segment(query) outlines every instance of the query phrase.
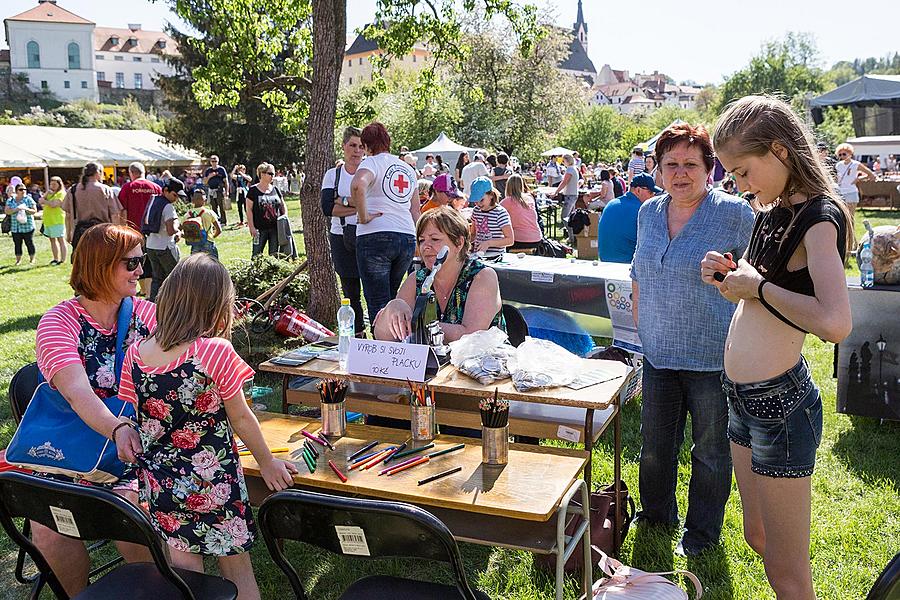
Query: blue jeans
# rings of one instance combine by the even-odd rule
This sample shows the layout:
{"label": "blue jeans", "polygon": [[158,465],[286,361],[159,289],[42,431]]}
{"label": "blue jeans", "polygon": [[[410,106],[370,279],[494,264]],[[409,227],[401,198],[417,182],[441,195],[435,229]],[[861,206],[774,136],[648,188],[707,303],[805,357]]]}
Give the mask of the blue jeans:
{"label": "blue jeans", "polygon": [[252,248],[252,257],[262,253],[263,250],[268,243],[268,255],[273,256],[278,252],[278,234],[276,229],[272,228],[273,229],[257,229],[257,238],[254,242]]}
{"label": "blue jeans", "polygon": [[215,243],[211,240],[200,242],[188,244],[191,249],[191,254],[202,253],[206,253],[218,260],[219,256]]}
{"label": "blue jeans", "polygon": [[675,496],[679,452],[683,442],[687,413],[691,415],[693,446],[691,450],[691,472],[683,547],[687,553],[697,553],[718,542],[723,524],[726,503],[730,493],[732,465],[729,442],[727,437],[728,409],[721,383],[721,371],[706,372],[681,370],[656,369],[645,359],[643,374],[643,394],[641,418],[642,445],[640,458],[639,489],[642,508],[641,518],[647,521],[676,525],[679,521],[677,501]]}
{"label": "blue jeans", "polygon": [[379,232],[357,236],[357,262],[370,322],[373,328],[376,315],[388,302],[394,298],[411,264],[415,251],[414,236],[395,232]]}

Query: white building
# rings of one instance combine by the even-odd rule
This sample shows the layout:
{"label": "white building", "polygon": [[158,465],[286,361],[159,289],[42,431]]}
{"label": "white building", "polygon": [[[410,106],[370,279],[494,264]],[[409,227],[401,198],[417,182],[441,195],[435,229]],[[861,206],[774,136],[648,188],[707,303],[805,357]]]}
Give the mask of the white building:
{"label": "white building", "polygon": [[55,0],[38,0],[38,6],[4,20],[7,42],[10,49],[10,67],[13,74],[22,73],[28,77],[29,85],[33,90],[50,92],[65,101],[85,98],[96,101],[101,97],[100,88],[115,88],[129,90],[155,90],[153,79],[159,75],[170,75],[174,72],[162,56],[176,52],[174,40],[162,32],[143,31],[138,23],[124,29],[102,28],[58,5]]}

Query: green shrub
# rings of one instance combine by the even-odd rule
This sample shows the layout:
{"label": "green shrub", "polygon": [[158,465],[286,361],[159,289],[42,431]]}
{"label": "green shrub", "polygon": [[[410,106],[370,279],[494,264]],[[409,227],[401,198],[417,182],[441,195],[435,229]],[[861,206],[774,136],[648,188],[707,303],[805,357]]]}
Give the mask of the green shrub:
{"label": "green shrub", "polygon": [[[262,254],[247,260],[238,260],[228,267],[237,292],[238,297],[256,298],[291,274],[297,268],[298,263]],[[280,297],[281,301],[291,305],[298,309],[303,310],[307,306],[309,299],[309,276],[305,272],[298,275],[283,291]]]}

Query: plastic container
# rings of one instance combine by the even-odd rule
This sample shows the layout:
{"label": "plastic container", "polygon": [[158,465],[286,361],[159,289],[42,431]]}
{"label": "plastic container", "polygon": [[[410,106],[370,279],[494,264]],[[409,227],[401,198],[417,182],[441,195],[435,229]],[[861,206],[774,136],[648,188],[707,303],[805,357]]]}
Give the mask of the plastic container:
{"label": "plastic container", "polygon": [[342,371],[346,371],[350,344],[350,339],[355,337],[355,312],[351,305],[349,298],[342,298],[341,305],[337,313],[337,319],[339,338],[339,365]]}
{"label": "plastic container", "polygon": [[873,256],[869,239],[867,238],[863,243],[860,249],[860,282],[862,287],[867,288],[874,286],[874,279]]}

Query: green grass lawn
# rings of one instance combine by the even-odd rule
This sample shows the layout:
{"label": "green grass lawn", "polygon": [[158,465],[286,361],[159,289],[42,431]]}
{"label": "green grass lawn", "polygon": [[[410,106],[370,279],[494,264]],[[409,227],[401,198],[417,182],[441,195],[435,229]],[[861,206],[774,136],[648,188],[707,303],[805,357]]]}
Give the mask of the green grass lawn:
{"label": "green grass lawn", "polygon": [[[809,338],[804,351],[814,371],[814,378],[822,390],[825,409],[824,435],[813,480],[812,559],[816,588],[820,598],[838,600],[863,598],[882,568],[900,547],[900,425],[835,414],[835,380],[831,379],[833,345]],[[13,426],[5,396],[10,377],[21,365],[34,360],[35,327],[44,312],[72,293],[67,283],[69,265],[50,267],[50,247],[44,238],[37,239],[38,259],[35,266],[14,267],[11,236],[0,236],[0,370],[0,447],[5,446],[12,434]],[[625,563],[647,570],[690,569],[700,577],[710,600],[775,598],[767,584],[761,560],[743,542],[740,503],[735,483],[727,508],[722,545],[699,558],[686,560],[672,556],[678,534],[631,529],[621,554]],[[553,577],[535,567],[529,553],[463,544],[462,549],[470,581],[494,598],[528,600],[553,597]],[[335,599],[356,577],[378,572],[448,582],[450,573],[444,568],[415,561],[368,562],[345,559],[289,543],[289,553],[314,598]],[[637,496],[640,410],[636,401],[624,409],[623,462],[624,479]],[[290,598],[289,584],[269,558],[262,542],[252,551],[255,570],[265,598]],[[27,590],[12,579],[15,551],[5,535],[0,535],[0,598],[27,598]],[[226,231],[217,241],[224,264],[250,256],[250,239],[246,229]],[[594,452],[594,479],[598,482],[612,481],[612,432],[602,438]],[[678,498],[683,512],[686,500],[690,458],[688,441],[680,454]],[[876,225],[900,222],[900,212],[860,211]],[[268,402],[273,411],[279,408],[277,382],[261,373],[256,383],[277,388]],[[578,581],[571,577],[566,584],[566,599],[578,598]],[[265,341],[254,341],[254,359]],[[234,340],[239,350],[246,351],[246,340]],[[861,217],[857,217],[857,235],[862,235]],[[291,215],[298,215],[295,201],[291,203]],[[859,272],[851,265],[848,274]]]}

